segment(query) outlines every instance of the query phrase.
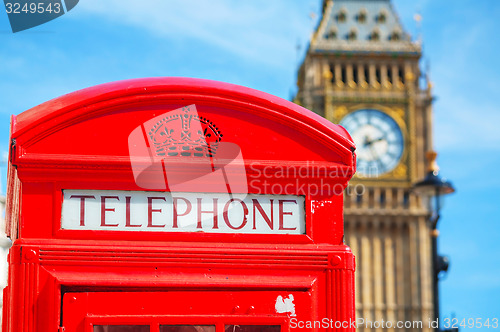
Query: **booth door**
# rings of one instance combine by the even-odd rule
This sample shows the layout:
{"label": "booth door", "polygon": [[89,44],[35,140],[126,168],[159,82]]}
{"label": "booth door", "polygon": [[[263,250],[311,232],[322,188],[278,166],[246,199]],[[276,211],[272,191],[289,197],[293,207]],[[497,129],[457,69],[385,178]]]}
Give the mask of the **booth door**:
{"label": "booth door", "polygon": [[270,291],[224,291],[181,291],[159,292],[86,292],[64,293],[63,298],[62,323],[65,332],[282,332],[289,331],[289,319],[300,311],[302,317],[311,317],[310,313],[316,311],[309,292],[294,291],[290,292]]}

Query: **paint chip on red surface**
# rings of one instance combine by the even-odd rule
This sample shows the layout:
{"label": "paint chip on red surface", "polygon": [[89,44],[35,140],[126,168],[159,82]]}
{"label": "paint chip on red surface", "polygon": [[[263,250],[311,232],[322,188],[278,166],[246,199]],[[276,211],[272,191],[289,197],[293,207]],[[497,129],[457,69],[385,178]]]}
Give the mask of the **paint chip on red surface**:
{"label": "paint chip on red surface", "polygon": [[295,311],[295,305],[293,302],[294,298],[292,294],[291,294],[287,297],[289,298],[284,298],[280,295],[278,296],[276,300],[275,309],[277,313],[289,313],[292,317],[296,316]]}

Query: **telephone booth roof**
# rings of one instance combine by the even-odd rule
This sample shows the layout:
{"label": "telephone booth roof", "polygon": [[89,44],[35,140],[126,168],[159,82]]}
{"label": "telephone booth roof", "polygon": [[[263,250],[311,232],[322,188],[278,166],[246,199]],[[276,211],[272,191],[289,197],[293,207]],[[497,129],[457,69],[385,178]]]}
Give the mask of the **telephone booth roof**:
{"label": "telephone booth roof", "polygon": [[[355,170],[354,143],[345,129],[298,105],[266,93],[241,86],[202,79],[182,78],[147,78],[121,81],[99,85],[74,92],[46,102],[12,118],[11,138],[15,141],[16,150],[11,152],[11,162],[16,165],[40,164],[53,165],[77,163],[84,164],[129,163],[126,137],[120,141],[122,135],[129,135],[131,126],[124,123],[142,117],[147,120],[148,114],[158,115],[162,109],[166,112],[182,106],[193,104],[201,111],[215,112],[221,108],[232,111],[226,118],[235,121],[244,117],[251,135],[232,137],[243,149],[248,145],[246,160],[264,160],[319,161],[332,162],[350,170],[346,174],[347,181]],[[283,134],[277,139],[265,137],[263,128]],[[300,143],[304,148],[292,145],[299,140],[295,136],[305,136],[311,139]],[[274,149],[272,155],[262,152]],[[290,143],[289,148],[282,144]]]}

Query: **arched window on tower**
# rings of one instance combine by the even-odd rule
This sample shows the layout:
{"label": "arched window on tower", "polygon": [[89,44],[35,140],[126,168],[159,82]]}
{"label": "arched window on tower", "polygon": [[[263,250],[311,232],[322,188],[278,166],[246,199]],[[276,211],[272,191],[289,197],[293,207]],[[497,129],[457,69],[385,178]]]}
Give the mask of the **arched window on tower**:
{"label": "arched window on tower", "polygon": [[404,84],[404,71],[402,67],[399,67],[398,70],[398,77],[400,82]]}
{"label": "arched window on tower", "polygon": [[358,14],[356,16],[356,20],[360,23],[365,23],[367,18],[367,10],[364,8],[362,8]]}
{"label": "arched window on tower", "polygon": [[357,31],[355,29],[351,29],[347,35],[347,39],[352,41],[357,39]]}
{"label": "arched window on tower", "polygon": [[357,65],[355,65],[353,69],[353,73],[352,71],[353,76],[353,80],[356,85],[358,85],[360,83],[359,78],[359,74]]}
{"label": "arched window on tower", "polygon": [[379,66],[377,66],[375,70],[375,77],[376,83],[380,84],[381,82],[381,70]]}
{"label": "arched window on tower", "polygon": [[335,66],[334,64],[330,64],[329,67],[331,82],[331,83],[335,84],[336,80],[335,71]]}
{"label": "arched window on tower", "polygon": [[381,12],[375,17],[375,21],[380,24],[382,24],[386,22],[387,18],[387,12],[385,10],[381,10]]}
{"label": "arched window on tower", "polygon": [[327,38],[325,39],[330,39],[332,40],[337,38],[337,31],[336,27],[331,27],[327,32],[325,37]]}
{"label": "arched window on tower", "polygon": [[369,36],[369,39],[372,41],[379,41],[380,39],[380,34],[378,29],[374,29],[376,30],[373,30]]}
{"label": "arched window on tower", "polygon": [[410,199],[410,195],[408,191],[405,191],[403,197],[403,206],[404,208],[408,208],[409,207]]}
{"label": "arched window on tower", "polygon": [[356,196],[356,203],[358,207],[360,207],[362,203],[362,194],[359,194],[359,192]]}
{"label": "arched window on tower", "polygon": [[389,40],[393,41],[397,41],[401,40],[401,33],[398,31],[394,31],[390,34],[389,39]]}
{"label": "arched window on tower", "polygon": [[367,66],[363,66],[364,74],[364,78],[366,83],[370,83],[370,78],[369,67]]}
{"label": "arched window on tower", "polygon": [[345,65],[342,65],[341,68],[341,82],[345,84],[346,84],[347,80],[347,70]]}
{"label": "arched window on tower", "polygon": [[342,8],[338,13],[336,17],[338,22],[341,23],[345,22],[347,18],[347,10],[344,8]]}
{"label": "arched window on tower", "polygon": [[379,203],[381,208],[384,208],[386,204],[386,193],[384,189],[380,192],[379,201]]}
{"label": "arched window on tower", "polygon": [[392,86],[393,82],[393,71],[392,67],[388,67],[387,70],[387,79],[388,81]]}

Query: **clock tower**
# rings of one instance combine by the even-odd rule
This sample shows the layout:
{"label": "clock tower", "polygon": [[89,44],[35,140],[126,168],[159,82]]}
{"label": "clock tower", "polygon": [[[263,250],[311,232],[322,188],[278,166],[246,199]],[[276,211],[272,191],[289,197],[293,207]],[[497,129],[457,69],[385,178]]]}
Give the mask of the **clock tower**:
{"label": "clock tower", "polygon": [[420,71],[421,46],[418,41],[413,41],[403,28],[390,0],[322,0],[322,17],[314,33],[305,58],[299,70],[296,102],[335,123],[340,123],[350,132],[357,146],[357,174],[345,193],[345,241],[353,249],[357,260],[356,283],[356,315],[367,323],[359,327],[359,331],[384,330],[375,322],[423,322],[404,329],[418,331],[430,331],[429,319],[433,319],[432,267],[431,254],[431,228],[427,221],[428,213],[420,199],[411,192],[412,184],[425,176],[425,154],[432,149],[432,102],[431,87]]}

